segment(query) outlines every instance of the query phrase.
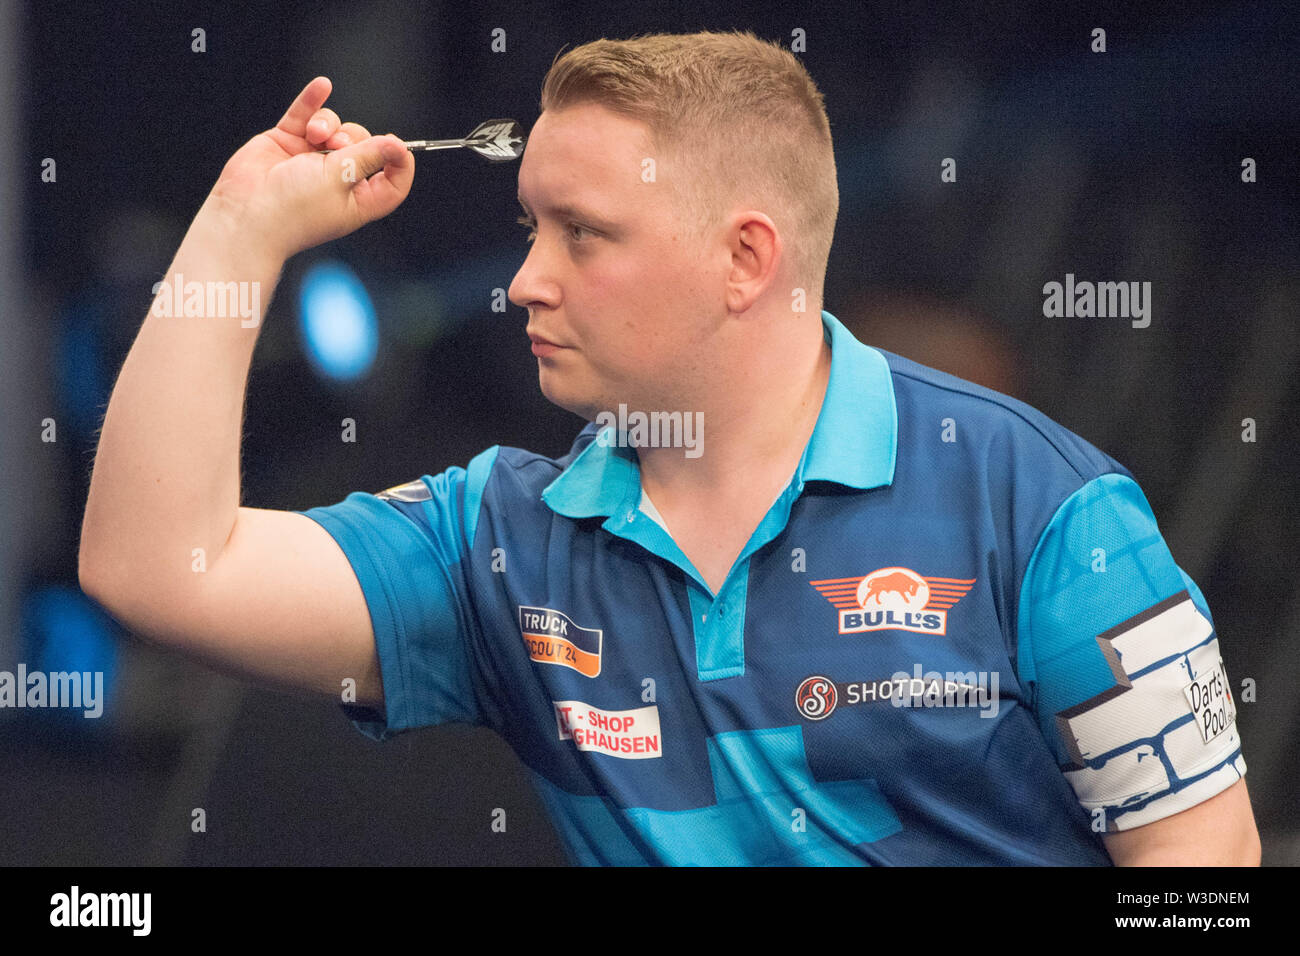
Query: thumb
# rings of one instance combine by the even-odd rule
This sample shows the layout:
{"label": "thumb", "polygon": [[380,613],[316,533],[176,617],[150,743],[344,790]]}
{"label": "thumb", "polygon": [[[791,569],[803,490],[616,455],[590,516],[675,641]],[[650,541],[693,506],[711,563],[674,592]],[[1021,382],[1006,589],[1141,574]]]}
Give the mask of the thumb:
{"label": "thumb", "polygon": [[[414,159],[411,153],[395,135],[388,134],[381,136],[374,136],[330,153],[326,158],[326,168],[336,175],[338,181],[349,187],[370,179],[372,185],[386,191],[401,186],[399,201],[409,190],[414,170]],[[382,183],[378,183],[371,179],[382,172],[386,174]]]}

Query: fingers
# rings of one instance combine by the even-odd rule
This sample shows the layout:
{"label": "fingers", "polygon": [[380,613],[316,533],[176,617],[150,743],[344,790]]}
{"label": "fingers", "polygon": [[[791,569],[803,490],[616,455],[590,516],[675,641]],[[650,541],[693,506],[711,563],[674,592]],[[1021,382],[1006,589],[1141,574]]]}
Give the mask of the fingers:
{"label": "fingers", "polygon": [[369,178],[382,171],[393,170],[413,174],[414,159],[401,140],[391,133],[387,135],[372,137],[329,154],[328,161],[344,172],[353,173],[357,182]]}
{"label": "fingers", "polygon": [[345,146],[361,142],[366,139],[370,138],[371,134],[358,123],[348,122],[340,125],[324,144],[327,149],[340,149]]}
{"label": "fingers", "polygon": [[382,137],[381,153],[384,163],[383,169],[368,180],[374,189],[376,201],[381,210],[378,215],[385,215],[401,203],[411,189],[415,166],[415,156],[395,134],[388,134]]}
{"label": "fingers", "polygon": [[337,114],[330,108],[322,108],[316,112],[307,124],[305,136],[308,142],[318,147],[323,145],[340,127],[341,121]]}
{"label": "fingers", "polygon": [[318,76],[307,84],[277,124],[277,128],[291,135],[305,138],[309,122],[320,110],[332,90],[332,83],[327,77]]}
{"label": "fingers", "polygon": [[389,213],[401,203],[409,192],[413,181],[415,161],[414,156],[395,135],[373,137],[330,154],[327,158],[328,162],[338,167],[341,177],[356,181],[352,192],[360,210],[367,221],[372,221]]}
{"label": "fingers", "polygon": [[278,129],[293,136],[300,137],[316,149],[338,149],[353,143],[358,143],[370,137],[370,133],[357,123],[342,123],[337,113],[323,105],[333,89],[331,82],[327,77],[317,77],[306,86],[277,125]]}

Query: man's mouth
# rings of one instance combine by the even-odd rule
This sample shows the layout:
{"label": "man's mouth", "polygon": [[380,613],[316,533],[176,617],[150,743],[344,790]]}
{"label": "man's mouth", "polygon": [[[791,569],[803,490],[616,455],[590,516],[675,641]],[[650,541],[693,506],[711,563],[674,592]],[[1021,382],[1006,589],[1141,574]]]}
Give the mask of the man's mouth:
{"label": "man's mouth", "polygon": [[531,343],[531,349],[534,355],[538,357],[545,357],[553,354],[567,347],[558,344],[540,335],[533,333],[527,333]]}

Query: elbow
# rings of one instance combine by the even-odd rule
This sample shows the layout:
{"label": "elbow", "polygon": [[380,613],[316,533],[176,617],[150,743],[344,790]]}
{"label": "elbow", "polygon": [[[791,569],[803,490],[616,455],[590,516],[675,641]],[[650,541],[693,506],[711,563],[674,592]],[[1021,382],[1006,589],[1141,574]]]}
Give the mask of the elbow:
{"label": "elbow", "polygon": [[1238,858],[1232,865],[1248,867],[1261,867],[1262,855],[1262,844],[1256,827],[1252,825],[1238,853]]}
{"label": "elbow", "polygon": [[112,572],[115,566],[120,568],[120,561],[115,564],[112,560],[106,559],[93,547],[88,547],[84,539],[79,547],[77,571],[79,587],[84,594],[107,611],[115,615],[114,604],[117,588],[114,584]]}
{"label": "elbow", "polygon": [[100,601],[100,575],[89,556],[89,551],[83,538],[83,540],[79,548],[77,569],[78,583],[82,591],[89,597],[98,602]]}

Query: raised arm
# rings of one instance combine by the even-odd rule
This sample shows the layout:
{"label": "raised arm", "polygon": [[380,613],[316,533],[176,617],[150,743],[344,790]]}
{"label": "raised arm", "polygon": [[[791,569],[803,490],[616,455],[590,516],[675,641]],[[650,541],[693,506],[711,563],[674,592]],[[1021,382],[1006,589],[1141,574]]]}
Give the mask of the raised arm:
{"label": "raised arm", "polygon": [[243,406],[250,363],[265,313],[285,261],[293,254],[354,230],[393,211],[410,192],[415,159],[396,136],[374,137],[324,107],[331,81],[319,76],[305,87],[276,126],[256,136],[234,154],[194,218],[118,376],[104,419],[82,529],[78,570],[83,589],[135,632],[234,672],[281,684],[338,694],[343,677],[356,679],[360,703],[379,703],[382,689],[367,605],[349,563],[329,533],[304,515],[240,507],[240,450]]}

